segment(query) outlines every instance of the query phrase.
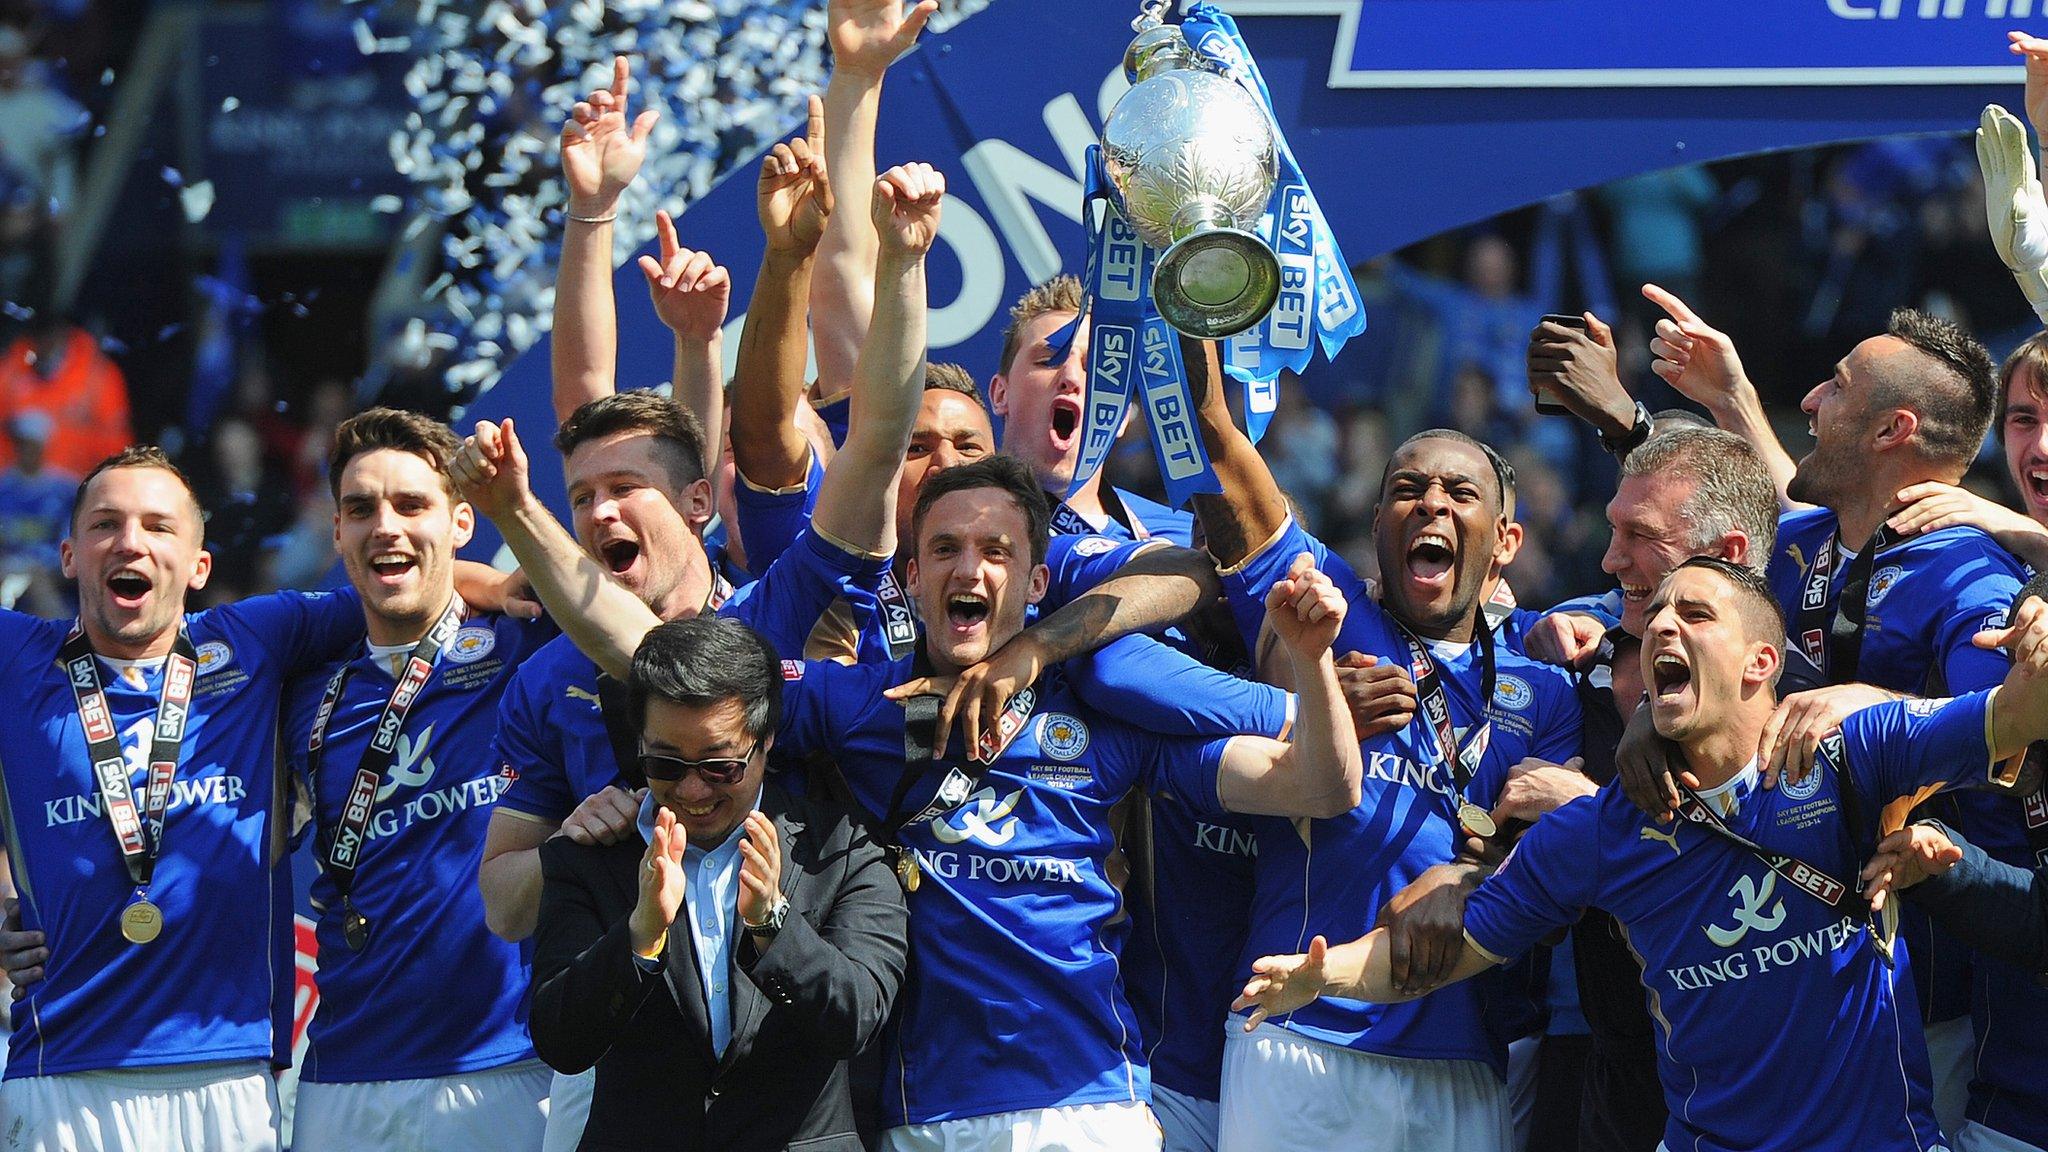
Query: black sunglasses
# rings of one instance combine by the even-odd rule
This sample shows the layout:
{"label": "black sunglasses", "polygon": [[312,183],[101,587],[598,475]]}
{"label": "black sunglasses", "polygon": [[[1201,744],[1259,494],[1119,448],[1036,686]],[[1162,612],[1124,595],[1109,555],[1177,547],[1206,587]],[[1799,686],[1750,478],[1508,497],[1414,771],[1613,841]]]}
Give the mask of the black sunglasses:
{"label": "black sunglasses", "polygon": [[640,764],[643,774],[650,780],[666,783],[680,782],[694,770],[710,785],[729,785],[737,783],[742,779],[759,745],[758,741],[741,757],[710,758],[694,760],[652,753],[641,753]]}

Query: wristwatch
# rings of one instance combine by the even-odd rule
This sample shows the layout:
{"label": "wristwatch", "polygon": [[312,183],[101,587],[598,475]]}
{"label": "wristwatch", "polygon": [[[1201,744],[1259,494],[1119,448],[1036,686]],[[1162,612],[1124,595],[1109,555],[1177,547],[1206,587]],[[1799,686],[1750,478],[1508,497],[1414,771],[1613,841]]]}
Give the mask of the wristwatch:
{"label": "wristwatch", "polygon": [[749,932],[760,936],[772,937],[780,931],[786,921],[789,911],[789,904],[786,898],[778,896],[762,923],[753,923],[741,918],[742,925]]}
{"label": "wristwatch", "polygon": [[1639,401],[1635,406],[1634,421],[1630,429],[1619,437],[1611,439],[1603,433],[1599,438],[1603,448],[1618,459],[1625,459],[1631,452],[1649,439],[1653,428],[1653,417],[1646,405]]}

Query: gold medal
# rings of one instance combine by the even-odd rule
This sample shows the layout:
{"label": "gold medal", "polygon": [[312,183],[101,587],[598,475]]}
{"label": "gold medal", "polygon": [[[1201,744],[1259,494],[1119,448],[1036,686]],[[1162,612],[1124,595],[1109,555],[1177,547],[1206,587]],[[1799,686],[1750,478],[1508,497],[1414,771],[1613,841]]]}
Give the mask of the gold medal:
{"label": "gold medal", "polygon": [[1497,831],[1496,825],[1488,812],[1470,801],[1465,801],[1460,804],[1457,815],[1459,824],[1468,835],[1486,839],[1493,837]]}
{"label": "gold medal", "polygon": [[907,893],[913,893],[919,888],[921,881],[921,871],[914,850],[905,848],[897,850],[896,871],[900,882]]}
{"label": "gold medal", "polygon": [[138,899],[123,910],[120,917],[120,926],[123,937],[132,944],[143,945],[155,940],[161,932],[163,925],[163,916],[159,907],[146,899]]}

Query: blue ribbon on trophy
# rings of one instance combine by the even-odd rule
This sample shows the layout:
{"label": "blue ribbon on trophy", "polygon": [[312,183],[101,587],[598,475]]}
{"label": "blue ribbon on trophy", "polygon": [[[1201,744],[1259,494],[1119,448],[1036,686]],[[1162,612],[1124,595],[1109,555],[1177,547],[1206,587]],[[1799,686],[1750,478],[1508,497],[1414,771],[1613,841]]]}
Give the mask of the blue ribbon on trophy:
{"label": "blue ribbon on trophy", "polygon": [[1252,328],[1228,339],[1224,354],[1225,370],[1245,384],[1248,431],[1253,442],[1260,440],[1276,404],[1276,382],[1282,370],[1302,372],[1319,344],[1326,359],[1334,359],[1346,341],[1366,329],[1367,317],[1348,265],[1273,113],[1270,92],[1232,17],[1205,1],[1191,6],[1179,28],[1197,55],[1244,88],[1266,113],[1274,139],[1278,170],[1272,195],[1258,231],[1272,248],[1280,264],[1280,290],[1272,311]]}
{"label": "blue ribbon on trophy", "polygon": [[[1131,400],[1137,399],[1145,412],[1168,503],[1182,507],[1193,494],[1222,491],[1202,443],[1187,383],[1177,333],[1161,317],[1151,294],[1158,256],[1111,202],[1099,147],[1090,146],[1084,193],[1084,220],[1099,209],[1100,217],[1089,239],[1084,310],[1090,321],[1088,380],[1082,415],[1082,441],[1067,496],[1071,496],[1101,469],[1120,432]],[[1072,332],[1061,332],[1053,338],[1063,354],[1072,340]]]}

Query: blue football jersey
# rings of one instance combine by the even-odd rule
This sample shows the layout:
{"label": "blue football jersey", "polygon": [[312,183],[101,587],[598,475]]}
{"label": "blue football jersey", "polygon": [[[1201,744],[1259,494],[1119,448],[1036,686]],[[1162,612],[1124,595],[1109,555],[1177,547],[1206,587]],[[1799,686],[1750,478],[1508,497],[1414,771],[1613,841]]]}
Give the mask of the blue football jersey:
{"label": "blue football jersey", "polygon": [[[1251,818],[1235,814],[1199,812],[1166,794],[1147,797],[1149,854],[1140,859],[1128,835],[1123,846],[1132,863],[1132,883],[1125,889],[1133,926],[1122,952],[1124,985],[1139,1022],[1154,1083],[1184,1095],[1211,1101],[1218,1099],[1227,1006],[1243,982],[1238,966],[1248,924],[1256,847]],[[1185,652],[1145,636],[1129,636],[1065,667],[1075,691],[1097,710],[1161,735],[1215,738],[1244,732],[1288,740],[1296,710],[1293,694],[1203,665]]]}
{"label": "blue football jersey", "polygon": [[[1115,844],[1109,810],[1135,788],[1170,792],[1195,812],[1217,814],[1216,777],[1226,740],[1165,739],[1105,717],[1083,703],[1055,668],[1039,680],[1033,712],[963,804],[904,825],[899,835],[919,861],[922,882],[908,895],[913,973],[900,995],[885,1064],[884,1114],[890,1126],[1068,1105],[1149,1100],[1149,1080],[1137,1024],[1119,982],[1118,959],[1108,937],[1122,899],[1103,868]],[[834,754],[856,801],[873,817],[885,818],[905,768],[904,708],[880,692],[912,677],[912,659],[890,664],[786,663],[781,746],[794,754]],[[921,813],[960,754],[954,747],[928,765],[906,793],[904,815]]]}
{"label": "blue football jersey", "polygon": [[[1110,515],[1101,527],[1090,529],[1095,533],[1123,540],[1160,539],[1184,547],[1193,547],[1194,518],[1189,512],[1176,509],[1119,488],[1110,488],[1105,493],[1105,503],[1120,501],[1130,523]],[[1063,505],[1056,503],[1053,530],[1056,534],[1073,530],[1063,526],[1069,517],[1079,518]]]}
{"label": "blue football jersey", "polygon": [[824,472],[816,453],[812,453],[806,478],[799,485],[780,491],[758,488],[735,470],[733,491],[737,532],[749,569],[755,572],[764,571],[783,554],[804,528],[808,527]]}
{"label": "blue football jersey", "polygon": [[[1341,817],[1300,822],[1258,817],[1253,920],[1240,973],[1258,956],[1301,952],[1318,933],[1334,941],[1355,939],[1373,928],[1379,908],[1431,866],[1451,861],[1464,837],[1454,823],[1461,799],[1491,810],[1512,766],[1528,756],[1560,764],[1579,752],[1579,705],[1569,680],[1556,669],[1498,649],[1494,698],[1481,701],[1478,653],[1431,645],[1455,728],[1466,739],[1483,720],[1491,736],[1462,795],[1453,795],[1453,780],[1426,719],[1360,745],[1365,761],[1362,804]],[[1504,1075],[1506,1042],[1488,1030],[1485,1011],[1492,998],[1529,995],[1493,973],[1406,1004],[1380,1005],[1337,999],[1321,1000],[1273,1023],[1326,1043],[1394,1057],[1486,1061]],[[1406,667],[1412,661],[1406,640],[1349,565],[1291,520],[1275,540],[1223,579],[1233,613],[1249,644],[1263,619],[1265,594],[1305,551],[1347,596],[1349,608],[1334,651],[1359,651]],[[1527,1018],[1530,1008],[1495,1005],[1501,1017]]]}
{"label": "blue football jersey", "polygon": [[[2004,651],[1977,649],[1971,639],[1982,628],[2001,625],[2025,577],[2024,569],[1986,534],[1973,527],[1956,527],[1903,539],[1873,558],[1866,595],[1867,617],[1856,678],[1898,692],[1943,696],[1988,688],[2002,681],[2010,664]],[[1807,581],[1821,551],[1837,533],[1837,518],[1825,508],[1784,514],[1768,575],[1791,630],[1784,691],[1825,682],[1819,667],[1828,615],[1802,614]],[[1901,932],[1914,946],[1916,988],[1927,1020],[1950,1020],[1968,1010],[1975,957],[1945,934],[1935,932],[1923,912],[1907,904],[1901,911]],[[1963,792],[1941,799],[1936,812],[1988,847],[2025,840],[2020,803],[1986,793]],[[2041,1101],[2035,1116],[2048,1119],[2048,1097],[2028,1069],[2042,1060],[2040,1054],[2000,1053],[2010,1038],[1994,1034],[1993,1044],[1977,1065],[1978,1088],[2017,1092]],[[2001,1013],[2023,1038],[2048,1034],[2048,1001],[2021,995]],[[1839,596],[1847,565],[1833,573],[1825,600],[1830,613]]]}
{"label": "blue football jersey", "polygon": [[[198,666],[188,720],[149,897],[163,912],[162,934],[148,944],[130,945],[117,925],[134,889],[102,807],[72,689],[56,657],[72,625],[0,611],[0,654],[11,702],[0,716],[0,781],[4,781],[6,836],[26,929],[44,931],[50,953],[45,975],[13,1007],[7,1077],[273,1057],[272,995],[291,972],[271,962],[289,912],[289,870],[272,855],[278,803],[277,717],[287,678],[350,650],[364,635],[360,602],[348,594],[278,593],[186,616]],[[162,678],[162,663],[142,669],[139,687],[104,659],[99,674],[139,805]]]}
{"label": "blue football jersey", "polygon": [[[1922,1152],[1943,1142],[1931,1113],[1930,1073],[1903,945],[1897,969],[1881,961],[1853,893],[1833,907],[1793,885],[1751,853],[1694,824],[1653,824],[1612,784],[1596,796],[1573,801],[1535,823],[1502,868],[1469,899],[1465,922],[1471,942],[1496,957],[1513,957],[1592,907],[1612,912],[1640,960],[1659,1037],[1659,1070],[1670,1110],[1665,1145],[1715,1152],[1762,1148]],[[1988,765],[1984,692],[1946,701],[1922,700],[1877,706],[1852,715],[1840,733],[1840,759],[1859,796],[1860,827],[1850,827],[1836,774],[1821,764],[1800,784],[1762,790],[1754,762],[1707,802],[1733,805],[1728,825],[1770,851],[1785,853],[1850,885],[1877,832],[1880,805],[1927,784],[1980,780]]]}
{"label": "blue football jersey", "polygon": [[[600,710],[597,666],[564,635],[542,646],[516,673],[503,694],[491,761],[494,771],[510,767],[514,783],[499,802],[505,810],[558,824],[585,798],[621,780]],[[868,595],[886,569],[887,561],[851,554],[806,529],[782,556],[754,583],[741,588],[716,609],[719,615],[740,620],[763,634],[778,654],[794,660],[802,655],[807,639],[836,599]]]}
{"label": "blue football jersey", "polygon": [[[531,968],[523,947],[497,938],[487,929],[476,875],[492,806],[512,783],[511,771],[485,754],[496,730],[499,699],[521,663],[556,633],[551,624],[480,614],[463,622],[405,716],[394,757],[377,791],[372,820],[354,874],[349,903],[372,925],[369,945],[358,953],[344,943],[339,892],[324,867],[313,879],[320,999],[309,1027],[303,1079],[325,1083],[427,1078],[480,1070],[533,1058],[523,1019]],[[287,699],[284,728],[289,766],[312,798],[316,858],[325,862],[328,839],[341,824],[355,773],[396,684],[388,663],[360,649],[346,661],[349,672],[326,728],[317,774],[310,770],[309,737],[327,685],[339,663],[297,679]]]}

